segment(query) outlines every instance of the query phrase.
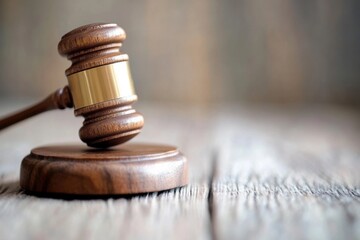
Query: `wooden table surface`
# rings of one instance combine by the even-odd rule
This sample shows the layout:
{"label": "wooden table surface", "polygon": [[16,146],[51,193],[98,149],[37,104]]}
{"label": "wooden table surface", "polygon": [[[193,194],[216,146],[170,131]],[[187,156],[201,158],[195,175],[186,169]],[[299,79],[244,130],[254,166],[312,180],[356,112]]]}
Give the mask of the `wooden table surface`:
{"label": "wooden table surface", "polygon": [[[183,106],[179,107],[153,104],[135,106],[145,117],[145,129],[134,141],[176,144],[188,158],[190,170],[190,184],[186,187],[169,191],[125,198],[85,200],[63,200],[30,196],[24,194],[19,188],[19,171],[21,159],[33,148],[40,145],[79,141],[77,135],[82,119],[73,117],[73,111],[55,111],[41,115],[0,132],[0,239],[233,239],[360,239],[360,113],[354,110],[335,107],[303,107],[291,108],[263,106],[246,106],[231,104],[203,108]],[[7,113],[29,103],[0,101],[0,115]]]}

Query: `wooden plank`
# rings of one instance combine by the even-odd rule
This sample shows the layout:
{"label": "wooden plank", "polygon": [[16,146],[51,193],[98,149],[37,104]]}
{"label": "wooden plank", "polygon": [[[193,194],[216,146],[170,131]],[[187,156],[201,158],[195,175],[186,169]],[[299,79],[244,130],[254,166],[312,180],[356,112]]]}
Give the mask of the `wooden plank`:
{"label": "wooden plank", "polygon": [[[208,125],[204,120],[208,114],[196,109],[181,109],[140,106],[138,109],[145,115],[145,128],[136,140],[142,142],[153,142],[177,145],[180,149],[189,159],[190,175],[190,183],[187,187],[170,191],[126,198],[122,198],[102,200],[63,200],[32,197],[19,192],[18,183],[18,174],[21,159],[29,152],[32,147],[44,144],[74,141],[78,143],[77,134],[78,129],[81,125],[81,119],[74,118],[71,111],[62,112],[58,111],[42,115],[1,132],[0,137],[0,152],[5,153],[0,160],[0,239],[143,239],[147,238],[158,239],[209,239],[211,235],[211,227],[208,209],[209,182],[211,169],[211,164],[206,164],[211,155],[210,146],[206,141],[210,138],[207,131]],[[2,103],[1,114],[18,106]]]}
{"label": "wooden plank", "polygon": [[[21,159],[31,148],[42,144],[77,141],[76,133],[81,125],[81,119],[74,118],[71,111],[48,113],[0,133],[0,151],[8,153],[0,157],[0,239],[63,239],[132,238],[181,239],[185,238],[208,239],[256,238],[285,239],[292,238],[320,239],[359,238],[360,201],[359,153],[360,116],[357,112],[332,109],[298,109],[292,110],[231,106],[227,110],[222,106],[210,111],[169,106],[144,105],[137,108],[145,115],[145,128],[136,141],[158,142],[177,145],[189,158],[191,183],[188,187],[166,192],[128,198],[101,200],[75,200],[71,201],[31,197],[18,192],[18,172]],[[17,105],[7,105],[0,109],[6,112]]]}
{"label": "wooden plank", "polygon": [[280,111],[276,109],[240,109],[235,106],[218,115],[216,132],[218,151],[213,183],[211,190],[213,223],[215,238],[222,239],[360,239],[360,179],[359,175],[360,163],[359,159],[360,153],[360,114],[351,111],[331,109],[303,109]]}

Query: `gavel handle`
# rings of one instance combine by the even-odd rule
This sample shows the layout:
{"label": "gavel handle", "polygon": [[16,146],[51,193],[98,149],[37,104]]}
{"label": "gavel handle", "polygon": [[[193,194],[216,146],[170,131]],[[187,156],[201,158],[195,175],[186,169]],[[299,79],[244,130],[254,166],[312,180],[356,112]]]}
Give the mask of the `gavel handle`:
{"label": "gavel handle", "polygon": [[57,90],[42,101],[30,107],[15,113],[9,115],[1,119],[0,120],[0,130],[1,130],[20,121],[49,110],[58,109],[72,108],[73,104],[71,95],[69,87],[66,86]]}

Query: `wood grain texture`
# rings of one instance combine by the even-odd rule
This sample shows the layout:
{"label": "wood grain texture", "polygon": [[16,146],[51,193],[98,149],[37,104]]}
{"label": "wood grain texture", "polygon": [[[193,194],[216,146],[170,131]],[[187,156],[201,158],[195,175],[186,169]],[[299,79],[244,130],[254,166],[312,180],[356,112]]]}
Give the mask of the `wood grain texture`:
{"label": "wood grain texture", "polygon": [[[201,109],[185,106],[180,107],[151,105],[139,105],[139,110],[147,116],[147,125],[137,139],[143,142],[161,142],[177,146],[189,158],[190,183],[187,187],[164,192],[142,195],[130,198],[113,198],[105,200],[77,200],[69,201],[32,197],[19,192],[18,183],[20,161],[32,147],[45,144],[73,141],[77,140],[72,131],[82,124],[68,110],[68,115],[54,112],[23,123],[16,128],[10,128],[0,134],[0,150],[9,154],[0,157],[0,239],[84,239],[141,239],[145,238],[164,239],[279,239],[360,239],[360,181],[358,171],[359,167],[360,113],[351,110],[332,108],[306,108],[290,109],[263,107],[221,106],[210,109]],[[65,130],[57,129],[51,125],[52,120],[59,119],[69,127]],[[12,106],[0,104],[0,111],[11,111]],[[35,137],[30,131],[38,132]]]}
{"label": "wood grain texture", "polygon": [[[0,158],[0,171],[1,175],[0,192],[0,239],[36,239],[40,238],[55,239],[142,239],[150,238],[159,239],[207,239],[211,238],[210,229],[210,220],[208,212],[208,185],[211,164],[203,164],[210,159],[211,151],[210,145],[206,143],[206,139],[211,139],[206,130],[210,126],[202,121],[202,117],[208,115],[202,111],[179,110],[154,106],[138,107],[148,117],[147,126],[136,140],[141,142],[164,143],[178,146],[181,151],[190,159],[189,163],[190,185],[183,188],[168,191],[137,196],[130,198],[112,198],[105,200],[78,200],[68,201],[34,197],[25,195],[19,191],[18,185],[20,161],[32,148],[39,145],[79,141],[73,132],[81,125],[80,119],[74,118],[70,110],[62,114],[58,112],[47,114],[23,123],[16,128],[10,128],[0,134],[0,151],[8,150],[9,154]],[[52,124],[55,120],[60,121],[69,128],[59,129]],[[11,111],[14,107],[1,105],[0,111]],[[192,148],[199,141],[205,143],[196,148]],[[196,138],[188,136],[190,131],[196,134]],[[158,117],[166,115],[166,119]],[[33,136],[32,132],[38,133]]]}
{"label": "wood grain texture", "polygon": [[217,163],[213,178],[211,190],[213,222],[215,238],[224,239],[359,239],[360,214],[359,141],[360,131],[359,114],[342,111],[315,109],[301,110],[271,111],[264,109],[258,112],[248,109],[243,111],[239,114],[229,118],[230,110],[218,113],[217,135],[221,141],[217,146]]}
{"label": "wood grain texture", "polygon": [[44,195],[51,194],[73,195],[74,197],[86,195],[91,196],[128,195],[168,190],[188,184],[188,171],[186,158],[181,154],[177,148],[169,145],[149,144],[140,144],[128,143],[115,148],[103,150],[96,150],[80,145],[54,145],[39,147],[32,149],[30,154],[23,159],[20,172],[20,186],[25,191]]}

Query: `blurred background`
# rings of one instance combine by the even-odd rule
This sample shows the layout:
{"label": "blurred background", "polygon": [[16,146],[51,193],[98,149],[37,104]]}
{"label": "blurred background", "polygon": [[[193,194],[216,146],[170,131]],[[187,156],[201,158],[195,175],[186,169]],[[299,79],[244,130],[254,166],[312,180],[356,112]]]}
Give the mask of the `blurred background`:
{"label": "blurred background", "polygon": [[196,0],[172,1],[165,0],[149,1],[94,1],[83,1],[64,0],[60,1],[32,0],[0,0],[0,98],[42,98],[57,88],[66,85],[64,71],[71,63],[57,54],[57,45],[62,35],[76,27],[93,22],[115,22],[126,30],[127,36],[123,49],[129,56],[137,92],[141,101],[207,105],[222,102],[245,102],[291,104],[330,104],[352,106],[360,106],[360,1],[350,0],[263,1],[259,0],[215,1]]}

